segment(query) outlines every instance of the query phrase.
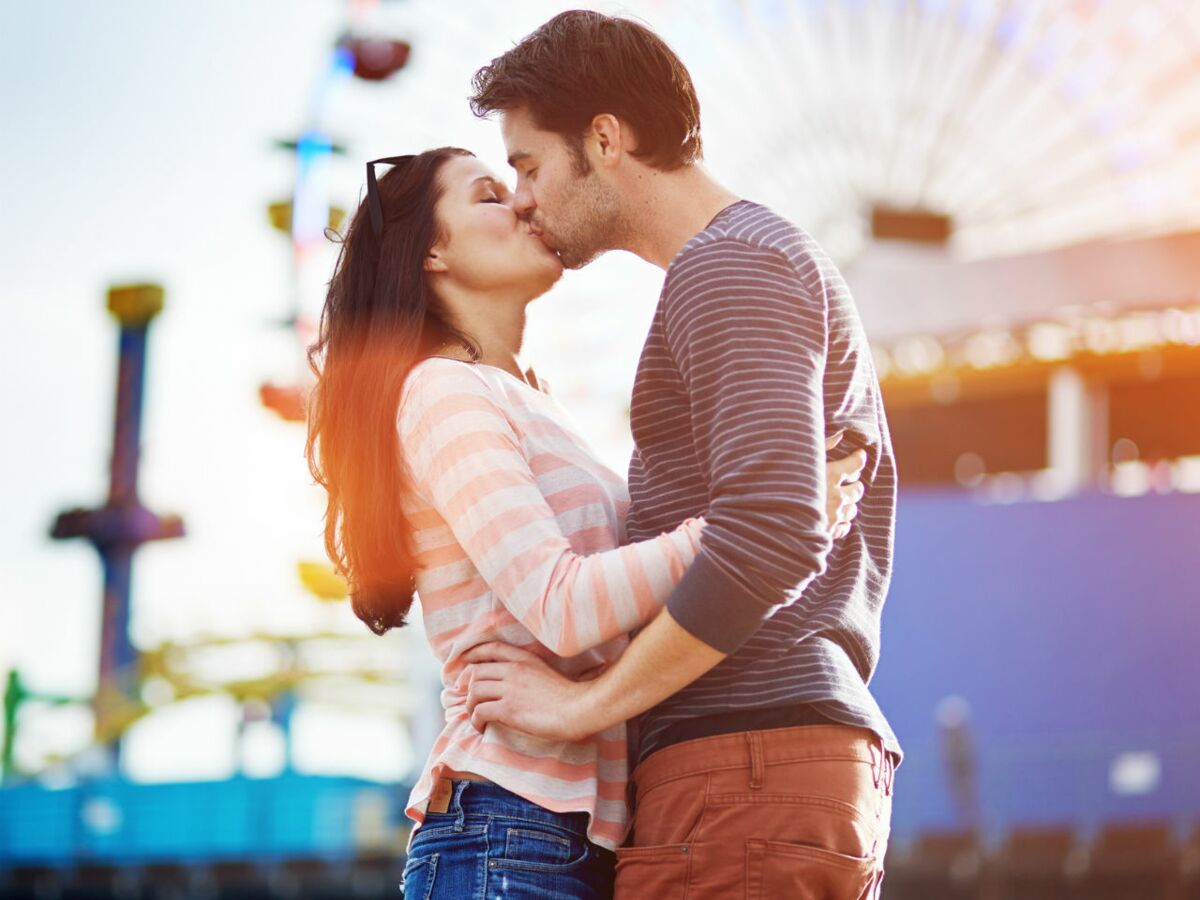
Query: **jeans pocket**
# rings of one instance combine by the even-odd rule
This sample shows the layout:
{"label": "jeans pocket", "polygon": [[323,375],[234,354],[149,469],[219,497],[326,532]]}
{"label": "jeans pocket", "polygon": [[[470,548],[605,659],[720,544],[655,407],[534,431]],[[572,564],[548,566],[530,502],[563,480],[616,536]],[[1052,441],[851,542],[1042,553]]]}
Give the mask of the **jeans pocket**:
{"label": "jeans pocket", "polygon": [[683,900],[686,894],[690,870],[690,853],[688,844],[668,844],[662,845],[618,848],[616,852],[616,883],[615,896],[621,900]]}
{"label": "jeans pocket", "polygon": [[530,822],[519,826],[507,827],[505,831],[503,855],[489,861],[489,865],[494,868],[549,872],[560,872],[571,868],[586,860],[588,853],[588,845],[585,838],[572,832]]}
{"label": "jeans pocket", "polygon": [[879,859],[872,857],[860,857],[843,854],[822,847],[763,840],[747,840],[746,844],[745,863],[746,900],[773,900],[784,897],[794,900],[874,900],[882,873]]}
{"label": "jeans pocket", "polygon": [[423,825],[414,832],[411,843],[411,848],[414,852],[419,848],[425,848],[431,846],[440,846],[448,844],[456,846],[463,845],[467,842],[474,841],[482,845],[482,839],[487,830],[486,825],[472,825],[461,828],[446,826],[431,827],[427,825]]}
{"label": "jeans pocket", "polygon": [[407,900],[430,900],[433,894],[439,855],[435,853],[427,856],[417,857],[410,857],[405,866],[402,878],[402,896]]}
{"label": "jeans pocket", "polygon": [[452,827],[419,828],[414,834],[409,850],[409,858],[405,868],[404,885],[406,900],[457,900],[461,897],[479,896],[485,881],[485,866],[488,844],[485,825],[473,825],[457,830]]}

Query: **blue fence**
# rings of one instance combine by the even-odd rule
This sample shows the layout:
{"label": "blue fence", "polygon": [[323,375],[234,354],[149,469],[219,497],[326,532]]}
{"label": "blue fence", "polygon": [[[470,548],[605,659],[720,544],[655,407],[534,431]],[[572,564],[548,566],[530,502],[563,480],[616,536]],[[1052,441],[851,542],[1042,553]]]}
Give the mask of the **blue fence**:
{"label": "blue fence", "polygon": [[0,790],[0,865],[27,862],[65,863],[81,859],[134,864],[161,861],[197,862],[224,859],[257,859],[265,861],[293,857],[347,858],[365,851],[400,852],[406,832],[403,810],[406,788],[351,779],[286,774],[272,779],[237,778],[222,782],[143,785],[111,780],[56,791],[30,784]]}
{"label": "blue fence", "polygon": [[980,803],[985,823],[998,832],[1018,823],[1063,822],[1087,829],[1101,822],[1154,816],[1187,824],[1200,818],[1200,495],[1175,494],[1122,498],[1092,495],[1054,502],[983,505],[958,492],[904,494],[899,505],[895,575],[884,613],[882,660],[871,686],[909,753],[897,776],[894,824],[901,837],[921,829],[957,824],[941,754],[934,709],[948,696],[962,697],[970,707],[969,726],[977,749]]}

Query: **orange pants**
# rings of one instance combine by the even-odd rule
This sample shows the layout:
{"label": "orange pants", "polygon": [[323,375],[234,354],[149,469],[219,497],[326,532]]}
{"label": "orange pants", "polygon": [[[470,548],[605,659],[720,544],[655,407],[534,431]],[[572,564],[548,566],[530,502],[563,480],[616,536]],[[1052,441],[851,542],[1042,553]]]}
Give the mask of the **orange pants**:
{"label": "orange pants", "polygon": [[849,726],[817,725],[720,735],[675,744],[652,754],[633,773],[635,801],[633,830],[626,846],[617,851],[616,900],[704,900],[708,898],[771,900],[873,900],[879,896],[890,824],[894,760],[873,732]]}

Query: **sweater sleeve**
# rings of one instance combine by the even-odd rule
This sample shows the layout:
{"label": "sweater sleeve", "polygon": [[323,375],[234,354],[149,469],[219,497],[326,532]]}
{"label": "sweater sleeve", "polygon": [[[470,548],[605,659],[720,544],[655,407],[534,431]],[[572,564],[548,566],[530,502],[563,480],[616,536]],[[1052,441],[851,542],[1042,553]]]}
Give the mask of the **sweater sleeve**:
{"label": "sweater sleeve", "polygon": [[728,238],[691,248],[675,263],[664,291],[663,322],[666,342],[686,386],[697,454],[711,489],[700,554],[666,602],[671,616],[694,636],[724,653],[733,653],[780,607],[794,601],[823,570],[831,544],[825,513],[823,376],[825,368],[827,323],[824,299],[811,293],[782,254]]}
{"label": "sweater sleeve", "polygon": [[397,422],[401,453],[416,489],[447,522],[462,549],[502,603],[542,644],[559,656],[573,656],[630,631],[652,619],[697,552],[703,520],[690,519],[668,534],[600,553],[580,555],[571,548],[532,473],[517,434],[501,401],[483,379],[466,365],[452,364],[414,373],[405,389]]}

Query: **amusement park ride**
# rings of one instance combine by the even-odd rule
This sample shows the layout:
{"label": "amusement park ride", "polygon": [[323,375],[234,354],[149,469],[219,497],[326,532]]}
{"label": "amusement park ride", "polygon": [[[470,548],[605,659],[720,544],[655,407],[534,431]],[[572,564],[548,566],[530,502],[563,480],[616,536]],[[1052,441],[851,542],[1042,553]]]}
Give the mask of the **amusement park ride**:
{"label": "amusement park ride", "polygon": [[[400,788],[354,779],[297,774],[290,753],[290,725],[298,706],[329,706],[407,723],[418,708],[408,663],[389,640],[322,630],[293,634],[205,635],[138,648],[130,636],[133,566],[138,548],[149,541],[182,539],[186,528],[181,516],[151,512],[137,495],[149,328],[163,308],[164,289],[154,283],[110,287],[107,307],[119,326],[119,362],[108,497],[98,508],[64,510],[49,530],[55,540],[84,539],[94,546],[103,567],[101,648],[96,690],[93,696],[58,696],[32,688],[18,671],[7,672],[4,689],[4,739],[0,754],[0,894],[5,894],[5,868],[33,858],[40,864],[65,865],[81,858],[185,863],[214,858],[330,853],[349,859],[366,847],[385,848],[389,859],[398,858],[403,834]],[[215,694],[232,699],[241,711],[240,735],[252,722],[273,721],[284,741],[282,771],[272,778],[247,780],[240,772],[227,781],[192,785],[136,785],[128,780],[121,747],[132,725],[177,703]],[[276,143],[296,156],[294,197],[268,206],[269,223],[289,237],[293,259],[293,305],[281,324],[304,346],[313,336],[300,307],[300,272],[330,227],[338,228],[345,214],[330,204],[323,171],[332,156],[345,151],[320,128],[323,110],[335,88],[350,77],[378,82],[401,70],[408,59],[409,43],[361,34],[360,27],[371,4],[350,1],[348,28],[332,47],[310,107],[310,121],[298,138]],[[34,780],[40,772],[20,768],[22,733],[46,708],[64,706],[90,707],[95,720],[90,744],[48,759],[59,772],[70,773],[67,790],[48,790]],[[345,600],[348,586],[328,564],[301,560],[295,571],[316,604]],[[258,392],[264,407],[287,421],[304,422],[306,383],[262,384]]]}
{"label": "amusement park ride", "polygon": [[[147,541],[179,539],[186,532],[180,515],[156,515],[138,498],[138,467],[149,325],[163,309],[163,288],[154,284],[125,284],[108,290],[108,309],[120,326],[119,359],[108,498],[99,509],[70,509],[59,515],[50,533],[57,540],[83,538],[96,548],[104,572],[100,664],[95,697],[48,696],[28,688],[16,670],[8,674],[5,692],[5,735],[2,747],[2,774],[6,782],[19,775],[14,759],[23,709],[30,704],[89,703],[95,715],[95,742],[108,749],[113,768],[120,768],[121,733],[163,704],[217,692],[257,710],[266,703],[285,730],[298,693],[330,695],[331,684],[390,685],[390,707],[403,716],[409,709],[402,668],[378,664],[364,647],[370,640],[334,634],[274,635],[210,638],[139,649],[130,639],[131,582],[134,554]],[[325,177],[330,157],[347,151],[324,133],[321,120],[334,93],[348,77],[380,83],[405,67],[411,50],[407,42],[362,33],[372,3],[350,1],[348,29],[335,41],[311,98],[308,125],[297,139],[277,141],[275,145],[296,155],[294,196],[268,207],[270,226],[289,236],[293,262],[293,306],[280,324],[299,339],[301,354],[313,331],[301,312],[299,282],[303,266],[325,239],[325,228],[339,228],[345,212],[330,204]],[[304,422],[307,384],[264,383],[258,389],[263,405],[286,421]],[[319,600],[334,601],[347,598],[347,585],[327,563],[302,562],[297,566],[301,583]],[[221,677],[220,654],[244,652],[248,648],[275,661],[256,677],[233,679]],[[338,702],[354,706],[356,696],[369,696],[376,705],[382,691],[341,690]]]}

